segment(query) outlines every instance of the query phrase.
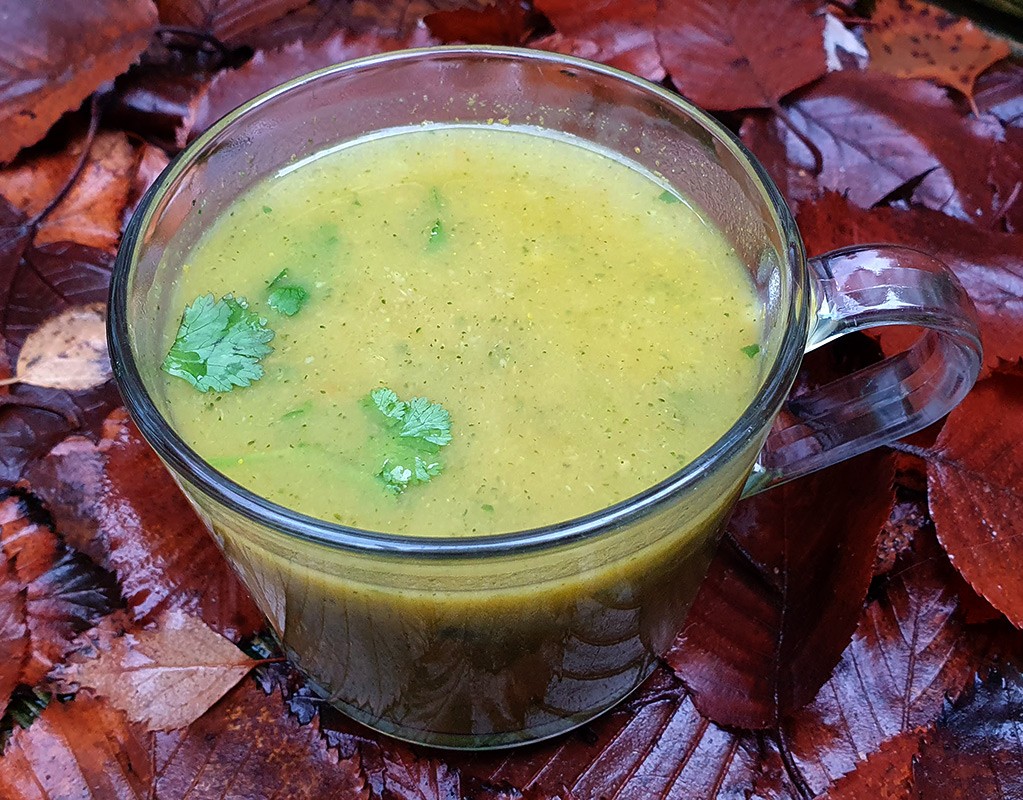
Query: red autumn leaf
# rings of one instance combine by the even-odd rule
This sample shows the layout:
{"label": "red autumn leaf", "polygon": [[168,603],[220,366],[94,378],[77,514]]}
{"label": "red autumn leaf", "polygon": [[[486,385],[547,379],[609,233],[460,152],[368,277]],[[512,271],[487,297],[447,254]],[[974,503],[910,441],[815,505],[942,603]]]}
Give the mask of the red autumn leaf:
{"label": "red autumn leaf", "polygon": [[1008,232],[1023,234],[1023,128],[1008,127],[1005,132],[1005,142],[992,153],[988,169],[988,181],[994,192],[994,203],[997,215],[995,223],[1001,223]]}
{"label": "red autumn leaf", "polygon": [[813,170],[813,164],[792,160],[788,148],[789,129],[774,115],[764,111],[747,114],[739,130],[740,138],[766,170],[784,197],[794,209],[804,201],[821,195],[822,189]]}
{"label": "red autumn leaf", "polygon": [[886,579],[883,592],[865,608],[856,632],[827,683],[821,689],[813,703],[792,716],[785,726],[785,739],[794,764],[813,793],[821,792],[842,776],[860,767],[861,763],[890,740],[903,734],[920,731],[939,717],[946,697],[956,697],[972,677],[976,659],[959,617],[957,596],[948,584],[950,570],[936,544],[918,540],[918,552],[903,561]]}
{"label": "red autumn leaf", "polygon": [[196,29],[209,34],[223,42],[231,44],[244,44],[247,32],[260,29],[277,19],[307,4],[308,0],[156,0],[160,19],[163,24]]}
{"label": "red autumn leaf", "polygon": [[805,143],[810,140],[820,153],[821,163],[817,179],[822,187],[846,194],[858,206],[869,208],[912,180],[920,179],[912,200],[952,216],[982,223],[993,217],[993,194],[983,167],[1001,136],[1001,125],[990,118],[965,118],[954,106],[943,90],[925,81],[902,80],[875,73],[847,70],[831,73],[810,88],[795,95],[773,119],[774,136],[781,141],[791,170],[815,172],[815,156]]}
{"label": "red autumn leaf", "polygon": [[934,732],[926,737],[914,767],[918,799],[945,798],[949,800],[1010,800],[1023,796],[1023,678],[1016,667],[1009,667],[976,686],[972,694],[942,719]]}
{"label": "red autumn leaf", "polygon": [[136,209],[142,197],[167,166],[170,160],[166,152],[161,148],[147,144],[141,146],[138,162],[138,166],[133,177],[128,198],[128,204],[125,210],[124,216],[125,222]]}
{"label": "red autumn leaf", "polygon": [[85,3],[75,0],[50,0],[44,3],[26,3],[21,0],[1,0],[0,5],[0,49],[4,54],[0,67],[0,124],[5,132],[0,147],[0,163],[9,161],[21,148],[38,142],[64,112],[74,109],[97,88],[126,70],[146,47],[156,22],[156,11],[150,0],[101,0]]}
{"label": "red autumn leaf", "polygon": [[253,680],[245,680],[209,712],[183,731],[155,734],[155,796],[187,800],[206,800],[210,798],[236,798],[240,800],[320,800],[327,797],[348,800],[369,800],[369,790],[358,755],[339,760],[337,754],[327,748],[316,723],[301,725],[288,714],[279,694],[264,695]]}
{"label": "red autumn leaf", "polygon": [[28,630],[26,622],[24,587],[21,581],[17,579],[11,561],[0,548],[0,717],[6,708],[12,693],[21,681],[21,674],[28,655]]}
{"label": "red autumn leaf", "polygon": [[435,12],[425,16],[424,21],[431,34],[444,43],[458,43],[487,44],[513,46],[523,44],[530,36],[538,23],[537,16],[528,0],[498,0],[493,4],[480,9],[462,8]]}
{"label": "red autumn leaf", "polygon": [[996,376],[982,382],[950,416],[934,448],[928,455],[929,501],[939,538],[954,565],[975,590],[1006,616],[1017,627],[1023,627],[1023,572],[1019,567],[1023,560],[1023,527],[1019,512],[1023,487],[1023,458],[1019,457],[1018,445],[1023,431],[1023,379],[1011,376]]}
{"label": "red autumn leaf", "polygon": [[[887,242],[912,246],[934,255],[951,267],[975,303],[979,314],[986,366],[997,367],[1000,359],[1013,362],[1023,356],[1023,236],[989,231],[926,209],[903,211],[890,208],[880,208],[867,211],[856,208],[839,195],[830,192],[817,201],[801,205],[797,216],[801,232],[811,255],[821,254],[837,247],[853,244]],[[902,349],[901,342],[893,348],[885,347],[886,351]]]}
{"label": "red autumn leaf", "polygon": [[386,37],[404,38],[412,34],[420,27],[424,18],[435,12],[462,9],[479,11],[502,0],[352,0],[344,26],[358,33],[372,33]]}
{"label": "red autumn leaf", "polygon": [[909,492],[897,487],[897,499],[888,520],[884,525],[879,539],[874,568],[874,576],[891,573],[898,559],[909,552],[917,535],[923,531],[929,533],[933,532],[933,524],[928,514],[926,498],[922,493]]}
{"label": "red autumn leaf", "polygon": [[400,745],[388,745],[382,754],[382,800],[460,800],[463,796],[459,773],[442,761],[428,756],[417,756],[410,748]]}
{"label": "red autumn leaf", "polygon": [[149,797],[153,779],[152,736],[140,726],[129,723],[123,713],[94,699],[80,695],[70,703],[52,702],[28,730],[16,729],[0,760],[0,797],[10,800],[138,800]]}
{"label": "red autumn leaf", "polygon": [[[117,132],[105,132],[98,135],[92,143],[88,157],[68,194],[43,220],[35,236],[35,244],[64,241],[113,250],[120,239],[122,213],[128,199],[132,177],[136,170],[136,152],[124,134]],[[80,138],[59,153],[19,159],[9,167],[0,171],[0,192],[28,215],[35,215],[47,206],[73,174],[85,143],[84,138]]]}
{"label": "red autumn leaf", "polygon": [[879,0],[871,19],[871,24],[865,27],[864,40],[870,53],[869,68],[906,78],[929,78],[942,85],[957,89],[970,98],[976,78],[992,64],[1010,55],[1010,48],[1004,40],[992,38],[970,22],[933,5],[915,0]]}
{"label": "red autumn leaf", "polygon": [[701,712],[718,723],[748,729],[766,728],[813,698],[830,673],[851,636],[871,577],[877,537],[892,507],[893,459],[875,452],[741,502],[729,523],[724,541],[667,661],[694,694],[694,703]]}
{"label": "red autumn leaf", "polygon": [[556,28],[556,32],[533,43],[535,47],[576,55],[611,65],[654,81],[662,81],[666,74],[654,35],[653,22],[657,13],[657,0],[600,0],[596,2],[582,3],[571,0],[537,0],[536,7],[545,14]]}
{"label": "red autumn leaf", "polygon": [[759,782],[761,797],[792,797],[783,775],[765,775],[764,765],[772,763],[771,752],[751,734],[742,735],[722,729],[699,714],[685,688],[663,669],[650,678],[632,699],[578,732],[548,742],[505,754],[467,756],[459,760],[464,781],[467,775],[495,787],[511,787],[527,797],[595,798],[612,797],[622,800],[719,800],[748,796]]}
{"label": "red autumn leaf", "polygon": [[707,109],[724,111],[772,107],[784,96],[824,75],[826,70],[823,36],[824,22],[822,16],[814,16],[815,4],[801,0],[660,0],[657,5],[655,37],[667,71],[682,94]]}
{"label": "red autumn leaf", "polygon": [[1023,63],[1016,61],[1007,61],[994,66],[979,77],[974,90],[974,102],[981,113],[991,113],[1008,126],[1023,127]]}
{"label": "red autumn leaf", "polygon": [[842,777],[827,791],[822,800],[911,800],[913,788],[912,770],[913,758],[919,750],[921,736],[917,733],[905,733],[887,741],[876,751],[872,753],[853,771]]}
{"label": "red autumn leaf", "polygon": [[351,59],[405,47],[424,46],[431,43],[430,37],[418,31],[412,38],[401,40],[369,34],[354,37],[342,34],[312,46],[297,42],[277,51],[259,51],[249,62],[239,69],[220,73],[192,103],[189,114],[179,131],[179,144],[183,145],[229,111],[246,101],[279,84],[310,71]]}

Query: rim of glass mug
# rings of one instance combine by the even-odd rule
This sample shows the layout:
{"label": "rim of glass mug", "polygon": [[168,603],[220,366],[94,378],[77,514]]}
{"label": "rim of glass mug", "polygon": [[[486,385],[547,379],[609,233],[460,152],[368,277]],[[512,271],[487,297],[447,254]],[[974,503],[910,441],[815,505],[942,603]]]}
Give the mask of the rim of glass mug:
{"label": "rim of glass mug", "polygon": [[[273,88],[229,112],[198,137],[173,160],[144,195],[125,232],[113,269],[108,320],[108,337],[115,378],[129,412],[146,439],[167,464],[190,478],[208,497],[251,520],[294,538],[355,552],[412,555],[421,558],[459,558],[529,552],[577,542],[654,511],[700,481],[718,463],[737,455],[771,420],[787,396],[805,350],[809,328],[808,270],[803,245],[788,205],[764,169],[733,133],[707,113],[674,92],[623,71],[573,56],[523,48],[488,46],[440,46],[395,51],[357,59],[311,72]],[[738,420],[703,453],[673,474],[637,494],[591,514],[550,525],[520,531],[470,537],[423,537],[368,531],[311,517],[259,496],[214,469],[180,438],[157,408],[142,379],[131,342],[127,306],[132,273],[142,245],[142,232],[148,230],[161,200],[196,162],[207,146],[242,117],[282,95],[324,78],[402,60],[480,55],[560,65],[616,79],[673,106],[698,123],[753,176],[785,250],[781,267],[788,268],[791,284],[786,302],[778,309],[787,319],[780,343],[758,391]]]}

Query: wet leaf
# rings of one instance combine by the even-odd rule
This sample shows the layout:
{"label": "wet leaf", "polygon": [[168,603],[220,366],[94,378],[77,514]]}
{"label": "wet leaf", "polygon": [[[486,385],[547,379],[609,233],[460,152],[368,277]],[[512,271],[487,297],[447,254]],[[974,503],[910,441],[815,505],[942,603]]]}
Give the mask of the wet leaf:
{"label": "wet leaf", "polygon": [[153,781],[152,736],[140,726],[131,724],[123,713],[97,700],[80,695],[69,703],[51,702],[36,721],[26,730],[16,729],[0,760],[0,795],[8,800],[138,800],[149,797]]}
{"label": "wet leaf", "polygon": [[925,81],[901,80],[877,73],[846,70],[831,73],[813,86],[794,96],[772,123],[791,170],[816,173],[815,155],[806,145],[807,139],[819,150],[821,161],[818,181],[822,187],[846,194],[853,203],[867,209],[915,179],[920,180],[912,200],[951,216],[982,223],[994,217],[993,193],[983,168],[1002,135],[1001,125],[991,118],[964,118],[941,89]]}
{"label": "wet leaf", "polygon": [[533,44],[537,47],[572,54],[611,65],[654,81],[663,80],[666,74],[656,42],[652,23],[657,13],[657,0],[599,0],[595,2],[581,3],[570,0],[537,0],[536,5],[552,22],[557,32]]}
{"label": "wet leaf", "polygon": [[974,90],[974,103],[982,113],[990,113],[1007,125],[1019,127],[1023,127],[1023,64],[1018,61],[1008,61],[994,66],[979,77]]}
{"label": "wet leaf", "polygon": [[79,391],[97,386],[109,380],[112,375],[106,344],[106,321],[105,304],[91,304],[84,306],[73,306],[43,323],[27,337],[20,351],[15,375],[0,382],[29,384],[50,388]]}
{"label": "wet leaf", "polygon": [[1023,459],[1018,457],[1018,444],[1023,433],[1023,379],[1011,376],[996,376],[983,381],[951,415],[928,458],[929,501],[939,538],[953,564],[976,591],[1006,616],[1017,627],[1023,627],[1023,572],[1018,568],[1023,561],[1023,531],[1019,511],[1023,497]]}
{"label": "wet leaf", "polygon": [[25,3],[20,0],[3,0],[0,11],[4,23],[0,30],[0,49],[4,54],[0,67],[0,124],[5,132],[0,144],[0,163],[10,161],[21,148],[38,142],[64,112],[74,109],[97,88],[126,70],[146,47],[156,22],[156,11],[150,0],[100,0],[84,3],[74,0],[50,0],[45,3]]}
{"label": "wet leaf", "polygon": [[905,733],[888,740],[876,751],[872,753],[853,771],[839,779],[824,796],[822,800],[911,800],[913,793],[913,779],[912,774],[913,758],[919,751],[921,735],[917,733]]}
{"label": "wet leaf", "polygon": [[1004,40],[992,38],[970,22],[935,6],[918,0],[879,0],[871,18],[871,24],[865,27],[864,40],[870,52],[870,68],[905,78],[929,78],[940,84],[960,91],[970,98],[976,78],[994,63],[1008,56],[1011,50]]}
{"label": "wet leaf", "polygon": [[24,587],[15,574],[9,558],[0,549],[0,716],[7,705],[13,692],[20,682],[22,672],[29,653],[28,629],[26,622]]}
{"label": "wet leaf", "polygon": [[127,631],[104,625],[92,632],[87,660],[80,654],[64,677],[106,698],[116,707],[126,712],[130,721],[142,723],[150,730],[168,730],[186,727],[201,716],[242,678],[256,663],[197,618],[176,610],[170,610],[157,619],[154,628]]}
{"label": "wet leaf", "polygon": [[481,11],[501,0],[352,0],[345,23],[346,27],[358,33],[372,33],[387,37],[403,38],[415,33],[421,26],[423,19],[433,13],[459,9]]}
{"label": "wet leaf", "polygon": [[387,747],[382,756],[383,766],[382,778],[383,782],[382,796],[384,800],[459,800],[463,797],[459,772],[440,760],[424,756],[418,756],[406,747],[399,745]]}
{"label": "wet leaf", "polygon": [[956,697],[972,678],[976,658],[958,613],[958,598],[948,585],[950,568],[934,542],[919,541],[915,553],[901,561],[887,579],[881,594],[867,605],[854,635],[833,673],[810,705],[793,715],[785,727],[785,738],[794,763],[814,793],[824,791],[833,781],[854,770],[885,743],[904,734],[922,731],[940,715],[946,696]]}
{"label": "wet leaf", "polygon": [[[135,149],[121,132],[100,132],[92,143],[87,159],[66,197],[42,219],[34,240],[37,245],[66,241],[113,251],[119,241],[123,211],[126,206],[137,160]],[[86,141],[81,136],[60,152],[19,159],[6,169],[0,171],[0,192],[28,215],[38,214],[57,196],[69,178],[73,177]]]}
{"label": "wet leaf", "polygon": [[814,81],[826,73],[823,37],[824,19],[813,14],[814,4],[799,0],[661,0],[657,3],[656,41],[669,75],[682,94],[707,109],[723,111],[771,107],[791,92]]}
{"label": "wet leaf", "polygon": [[749,729],[773,727],[779,719],[811,700],[827,679],[853,633],[872,573],[877,538],[893,504],[893,463],[889,456],[875,452],[741,502],[733,515],[722,544],[680,635],[666,659],[693,693],[697,709],[720,724]]}
{"label": "wet leaf", "polygon": [[537,16],[528,0],[497,0],[492,4],[480,9],[470,8],[461,8],[431,13],[423,19],[431,34],[443,43],[457,43],[488,44],[512,46],[521,45],[530,37],[538,23]]}
{"label": "wet leaf", "polygon": [[934,733],[927,736],[914,767],[918,799],[945,798],[952,800],[1010,800],[1023,796],[1023,680],[1017,668],[1008,668],[976,686],[971,695],[942,719]]}
{"label": "wet leaf", "polygon": [[288,13],[304,6],[309,0],[156,0],[160,19],[163,24],[192,28],[209,34],[223,42],[231,44],[244,44],[246,35],[251,31],[258,30]]}
{"label": "wet leaf", "polygon": [[220,73],[192,103],[189,114],[179,132],[179,145],[193,138],[222,116],[242,103],[281,83],[310,71],[351,59],[405,47],[425,46],[433,41],[421,31],[409,39],[401,40],[370,34],[355,36],[340,34],[312,46],[297,42],[276,51],[260,51],[240,69]]}

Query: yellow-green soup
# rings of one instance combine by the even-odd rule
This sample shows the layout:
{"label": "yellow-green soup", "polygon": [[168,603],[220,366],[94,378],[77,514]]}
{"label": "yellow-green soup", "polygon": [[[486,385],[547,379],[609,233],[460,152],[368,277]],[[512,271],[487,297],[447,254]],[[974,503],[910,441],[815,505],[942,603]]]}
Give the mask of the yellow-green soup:
{"label": "yellow-green soup", "polygon": [[[201,392],[178,377],[165,376],[173,425],[199,454],[227,476],[264,497],[307,514],[368,530],[421,535],[473,535],[525,529],[586,515],[634,495],[672,474],[707,448],[737,420],[755,391],[759,368],[760,308],[747,272],[723,237],[684,200],[637,166],[567,138],[499,125],[401,130],[352,143],[290,166],[245,194],[212,225],[185,260],[176,295],[182,307],[202,295],[243,297],[275,333],[262,378],[229,392]],[[449,412],[451,442],[423,454],[440,472],[397,492],[383,477],[384,465],[411,464],[412,455],[367,395],[386,386],[404,402],[422,396]],[[290,317],[270,307],[270,283],[286,269],[285,283],[305,290],[306,302]]]}

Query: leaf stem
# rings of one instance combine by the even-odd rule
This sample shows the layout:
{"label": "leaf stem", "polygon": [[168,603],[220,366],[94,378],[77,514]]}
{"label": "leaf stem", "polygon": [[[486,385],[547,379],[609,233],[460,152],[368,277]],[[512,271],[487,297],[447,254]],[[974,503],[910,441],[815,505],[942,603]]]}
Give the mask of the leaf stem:
{"label": "leaf stem", "polygon": [[930,449],[920,447],[902,442],[891,442],[885,445],[885,446],[894,451],[919,457],[926,460],[933,460],[934,454]]}

